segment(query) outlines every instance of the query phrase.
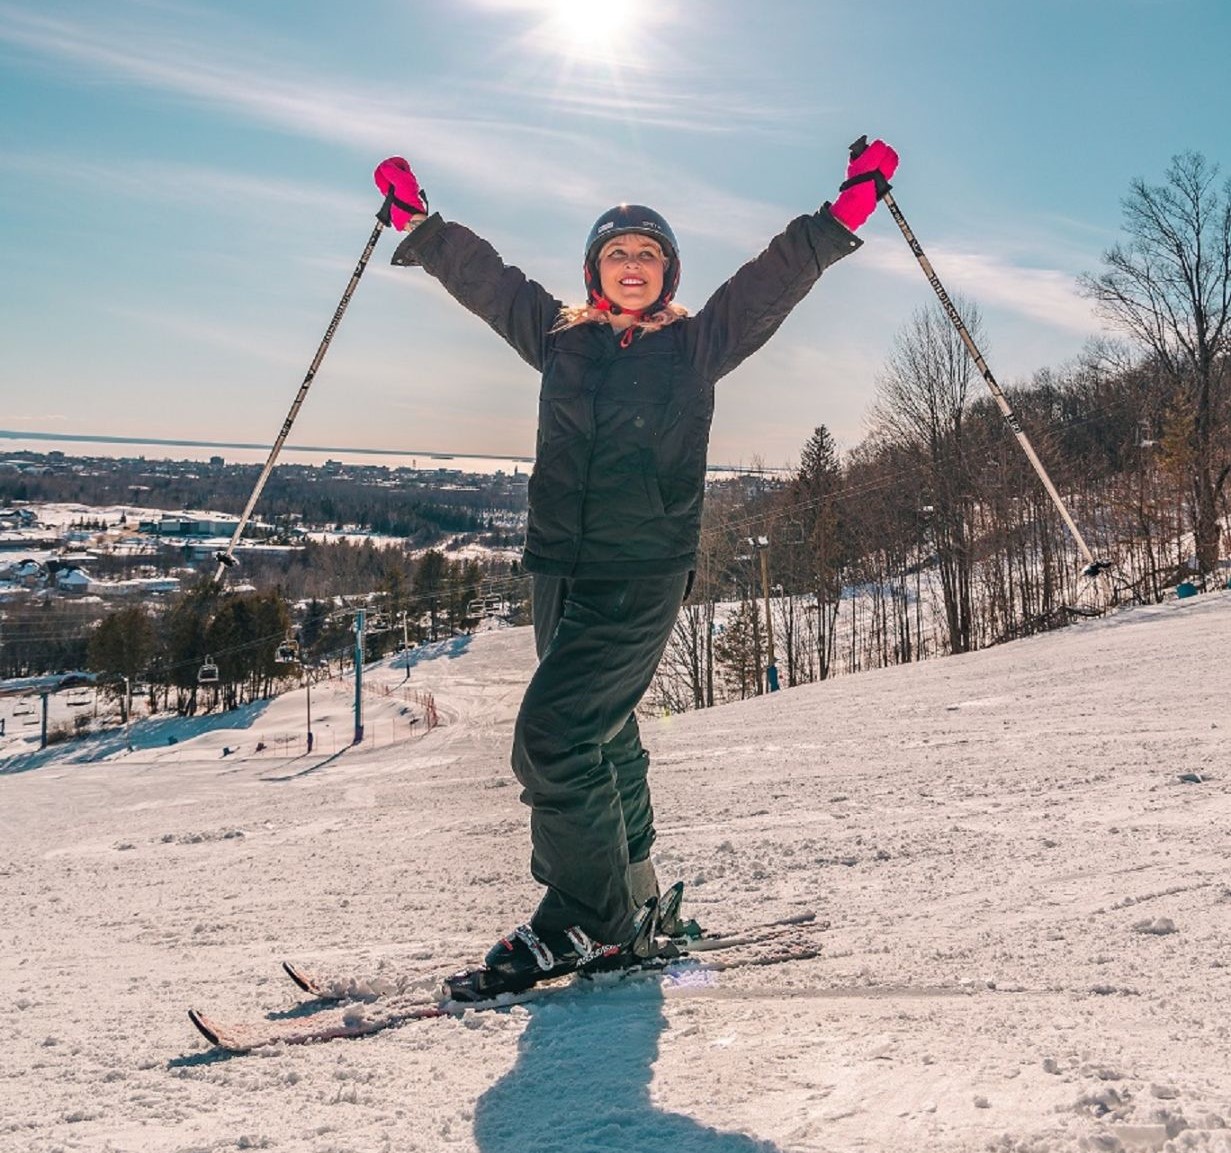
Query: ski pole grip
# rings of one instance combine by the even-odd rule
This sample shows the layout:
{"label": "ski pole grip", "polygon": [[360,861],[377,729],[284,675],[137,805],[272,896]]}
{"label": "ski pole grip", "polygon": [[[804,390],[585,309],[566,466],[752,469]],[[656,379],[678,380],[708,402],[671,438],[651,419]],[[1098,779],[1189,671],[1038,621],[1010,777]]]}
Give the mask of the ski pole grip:
{"label": "ski pole grip", "polygon": [[[878,167],[849,178],[839,186],[839,190],[844,191],[855,184],[867,181],[874,183],[876,191],[876,197],[878,201],[884,198],[890,191],[892,186]],[[849,146],[850,160],[852,164],[866,151],[869,146],[867,135],[863,134]]]}
{"label": "ski pole grip", "polygon": [[382,223],[385,227],[392,227],[391,213],[391,209],[395,199],[394,187],[391,184],[385,197],[383,205],[376,214],[376,219]]}

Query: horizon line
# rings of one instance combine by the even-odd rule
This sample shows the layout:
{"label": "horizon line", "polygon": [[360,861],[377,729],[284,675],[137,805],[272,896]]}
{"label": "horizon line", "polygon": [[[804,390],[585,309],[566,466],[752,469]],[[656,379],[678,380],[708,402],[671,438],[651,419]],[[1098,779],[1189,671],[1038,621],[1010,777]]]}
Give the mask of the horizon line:
{"label": "horizon line", "polygon": [[[154,445],[164,447],[237,449],[268,451],[272,446],[260,443],[229,442],[107,435],[92,435],[75,433],[41,432],[0,429],[0,440],[32,440],[115,445]],[[473,452],[415,451],[410,450],[288,444],[282,447],[290,451],[325,453],[349,453],[366,455],[420,457],[432,460],[474,459],[533,464],[536,458],[526,456]],[[793,468],[764,466],[756,469],[741,465],[706,464],[706,470],[712,472],[757,473],[775,473],[794,472]]]}
{"label": "horizon line", "polygon": [[[267,443],[243,442],[226,442],[203,440],[50,432],[40,432],[0,429],[0,438],[13,440],[22,439],[110,444],[155,445],[167,447],[206,448],[225,448],[268,451],[272,446]],[[293,451],[329,453],[333,452],[372,455],[425,457],[431,459],[451,459],[457,457],[532,463],[535,458],[510,454],[499,454],[475,452],[414,451],[410,450],[340,446],[325,446],[287,443],[282,448]]]}

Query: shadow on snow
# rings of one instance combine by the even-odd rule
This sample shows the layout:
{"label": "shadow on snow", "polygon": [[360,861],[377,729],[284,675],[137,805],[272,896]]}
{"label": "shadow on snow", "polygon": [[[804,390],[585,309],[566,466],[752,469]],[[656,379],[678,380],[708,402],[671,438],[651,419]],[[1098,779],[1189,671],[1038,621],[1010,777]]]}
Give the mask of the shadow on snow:
{"label": "shadow on snow", "polygon": [[421,663],[442,658],[453,659],[460,657],[468,651],[473,639],[471,635],[466,634],[436,642],[424,644],[396,655],[390,659],[387,666],[391,669],[401,669],[412,668]]}
{"label": "shadow on snow", "polygon": [[473,1128],[480,1153],[606,1153],[611,1150],[635,1150],[639,1153],[780,1153],[777,1145],[739,1134],[719,1131],[684,1115],[658,1109],[651,1100],[650,1087],[661,1035],[666,1027],[662,985],[657,981],[602,991],[600,995],[569,998],[567,1004],[532,1003],[514,1067],[477,1101]]}

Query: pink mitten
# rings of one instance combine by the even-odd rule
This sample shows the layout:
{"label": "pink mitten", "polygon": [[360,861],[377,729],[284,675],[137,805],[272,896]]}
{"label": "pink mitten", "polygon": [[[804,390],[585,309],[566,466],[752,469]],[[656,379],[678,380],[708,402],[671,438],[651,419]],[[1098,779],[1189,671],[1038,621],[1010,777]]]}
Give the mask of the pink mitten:
{"label": "pink mitten", "polygon": [[392,198],[389,207],[390,221],[396,230],[402,231],[413,216],[427,214],[427,205],[418,181],[406,160],[400,157],[391,157],[381,162],[374,172],[374,180],[382,195]]}
{"label": "pink mitten", "polygon": [[863,225],[875,209],[877,201],[889,187],[888,182],[896,170],[898,163],[897,153],[883,141],[877,139],[852,158],[847,170],[847,180],[840,186],[840,194],[829,208],[833,216],[853,232]]}

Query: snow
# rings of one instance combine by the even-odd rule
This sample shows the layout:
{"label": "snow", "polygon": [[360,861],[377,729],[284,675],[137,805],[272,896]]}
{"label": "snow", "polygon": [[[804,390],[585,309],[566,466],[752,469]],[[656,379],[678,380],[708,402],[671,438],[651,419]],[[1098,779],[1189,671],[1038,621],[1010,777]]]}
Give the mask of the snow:
{"label": "snow", "polygon": [[[0,777],[0,979],[5,990],[0,1068],[0,1150],[149,1151],[256,1149],[337,1151],[813,1153],[835,1150],[1026,1153],[1231,1149],[1231,1025],[1227,1016],[1231,923],[1231,732],[1225,667],[1231,639],[1231,591],[1118,614],[970,655],[872,672],[642,726],[653,758],[660,877],[688,882],[687,913],[716,928],[812,909],[831,923],[821,958],[672,985],[649,981],[571,992],[536,1005],[415,1023],[366,1039],[229,1056],[210,1050],[184,1015],[191,1004],[226,1022],[286,1017],[299,1002],[280,959],[378,978],[470,961],[533,909],[526,816],[506,766],[511,724],[533,660],[530,630],[506,628],[413,651],[410,664],[368,670],[370,744],[348,749],[349,686],[313,692],[318,755],[271,755],[270,736],[302,732],[302,690],[233,718],[134,723],[132,754],[120,740],[94,745],[89,763],[65,747],[10,756]],[[413,732],[404,712],[410,691],[433,693],[443,722],[430,733]]]}

